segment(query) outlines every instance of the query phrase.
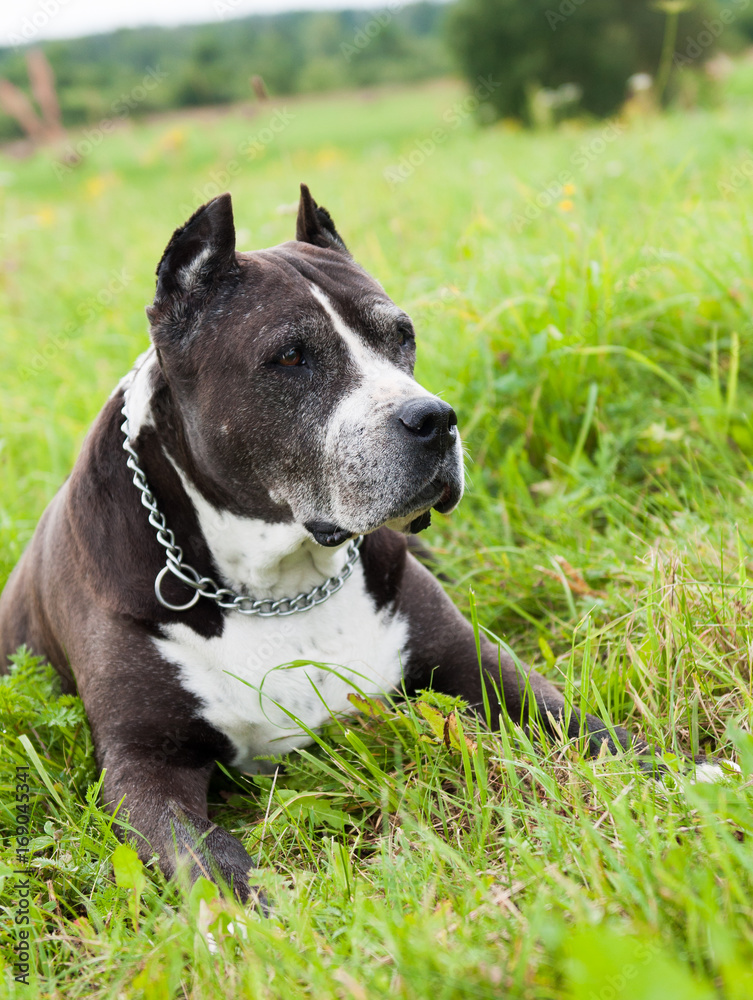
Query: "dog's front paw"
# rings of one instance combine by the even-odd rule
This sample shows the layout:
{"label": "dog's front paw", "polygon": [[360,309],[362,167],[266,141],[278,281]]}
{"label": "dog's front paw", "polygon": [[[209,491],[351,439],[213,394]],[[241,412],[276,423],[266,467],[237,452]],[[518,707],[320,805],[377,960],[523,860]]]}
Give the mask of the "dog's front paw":
{"label": "dog's front paw", "polygon": [[253,865],[252,860],[239,840],[222,827],[214,826],[196,840],[194,845],[188,846],[185,853],[191,860],[191,874],[193,880],[201,875],[213,881],[226,885],[241,903],[253,902],[259,892],[250,886],[249,875]]}
{"label": "dog's front paw", "polygon": [[[161,848],[157,845],[160,867],[169,878],[180,871],[187,872],[191,882],[203,877],[229,888],[238,901],[244,904],[248,902],[253,903],[260,898],[259,890],[251,887],[249,879],[254,863],[239,840],[225,829],[182,809],[174,801],[169,808],[169,820],[172,840]],[[266,902],[261,907],[266,913]]]}

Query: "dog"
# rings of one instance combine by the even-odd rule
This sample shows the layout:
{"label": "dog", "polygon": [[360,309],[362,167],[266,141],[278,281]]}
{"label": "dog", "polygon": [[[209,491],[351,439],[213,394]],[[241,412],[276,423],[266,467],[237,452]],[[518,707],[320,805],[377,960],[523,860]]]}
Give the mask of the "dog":
{"label": "dog", "polygon": [[252,771],[259,757],[299,748],[334,715],[354,710],[346,696],[355,689],[372,696],[431,687],[461,698],[495,724],[503,711],[526,725],[534,713],[545,729],[585,736],[589,752],[644,746],[625,730],[570,708],[556,687],[481,636],[479,656],[474,631],[409,546],[407,537],[428,527],[432,510],[449,514],[462,498],[464,478],[461,441],[454,410],[413,379],[416,345],[412,321],[353,259],[328,213],[302,184],[295,240],[259,252],[237,252],[230,194],[214,198],[174,232],[159,263],[154,303],[147,308],[152,346],[115,390],[90,431],[70,477],[51,501],[0,599],[0,663],[23,645],[55,666],[67,691],[79,691],[90,722],[107,808],[125,810],[145,861],[155,853],[168,878],[182,865],[229,885],[240,900],[248,899],[251,860],[239,840],[207,818],[207,787],[216,762]]}

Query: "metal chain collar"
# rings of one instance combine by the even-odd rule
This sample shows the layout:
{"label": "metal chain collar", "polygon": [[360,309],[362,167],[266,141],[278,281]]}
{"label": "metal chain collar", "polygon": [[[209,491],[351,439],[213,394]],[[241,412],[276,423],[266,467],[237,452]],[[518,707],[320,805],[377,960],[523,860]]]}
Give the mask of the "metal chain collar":
{"label": "metal chain collar", "polygon": [[[244,615],[264,617],[285,616],[306,611],[325,602],[344,585],[359,558],[363,535],[353,539],[348,546],[346,562],[339,574],[330,577],[306,593],[301,593],[292,598],[270,599],[255,599],[220,586],[211,578],[201,576],[195,568],[184,561],[182,548],[176,543],[174,534],[168,527],[147,482],[136,452],[130,442],[126,392],[122,412],[124,419],[121,429],[124,435],[123,449],[128,455],[127,466],[133,473],[133,482],[141,494],[141,503],[149,512],[149,522],[156,531],[157,542],[166,549],[166,564],[156,576],[154,586],[156,598],[162,606],[173,611],[183,611],[192,608],[202,596],[213,601],[221,608],[236,611]],[[182,605],[171,604],[161,593],[162,584],[168,572],[194,591],[190,600]]]}

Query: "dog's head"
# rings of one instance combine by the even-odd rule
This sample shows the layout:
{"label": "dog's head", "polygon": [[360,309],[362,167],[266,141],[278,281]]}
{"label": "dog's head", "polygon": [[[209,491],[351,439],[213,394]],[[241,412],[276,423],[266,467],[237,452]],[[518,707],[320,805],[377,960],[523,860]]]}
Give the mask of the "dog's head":
{"label": "dog's head", "polygon": [[461,446],[453,408],[418,384],[413,377],[416,346],[412,321],[351,257],[329,216],[302,185],[295,241],[252,253],[236,253],[231,198],[223,194],[200,209],[172,237],[159,264],[155,302],[147,311],[172,407],[176,412],[200,482],[231,498],[235,513],[257,517],[259,489],[269,498],[265,517],[304,524],[321,545],[335,545],[385,524],[403,531],[417,531],[429,524],[431,508],[447,513],[458,504],[464,483]]}

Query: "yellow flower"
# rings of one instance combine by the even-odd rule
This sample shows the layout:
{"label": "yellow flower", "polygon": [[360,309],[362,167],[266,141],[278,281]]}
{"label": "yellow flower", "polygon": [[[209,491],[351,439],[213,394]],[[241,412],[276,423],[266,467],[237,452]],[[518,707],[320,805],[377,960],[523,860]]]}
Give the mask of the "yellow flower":
{"label": "yellow flower", "polygon": [[55,220],[55,213],[52,208],[45,206],[33,216],[41,227],[49,227]]}
{"label": "yellow flower", "polygon": [[100,176],[88,178],[85,185],[87,197],[91,199],[96,199],[104,192],[105,186],[104,179]]}
{"label": "yellow flower", "polygon": [[315,162],[317,167],[325,168],[342,161],[342,156],[341,151],[334,147],[323,147],[316,153]]}
{"label": "yellow flower", "polygon": [[85,186],[86,195],[89,199],[94,200],[98,198],[109,188],[117,183],[117,176],[111,172],[94,176],[87,179]]}
{"label": "yellow flower", "polygon": [[573,210],[574,204],[572,200],[568,199],[564,199],[559,203],[558,207],[561,211],[565,212],[569,212]]}
{"label": "yellow flower", "polygon": [[570,196],[576,193],[576,186],[571,183],[566,183],[563,188],[563,192],[566,196]]}
{"label": "yellow flower", "polygon": [[186,135],[185,130],[179,127],[174,127],[161,136],[158,141],[157,145],[160,150],[172,152],[181,150],[185,146]]}

